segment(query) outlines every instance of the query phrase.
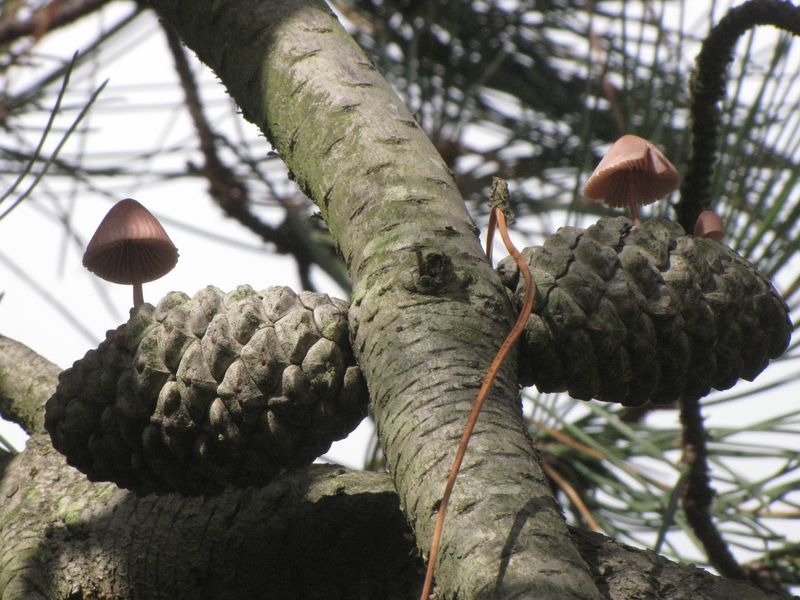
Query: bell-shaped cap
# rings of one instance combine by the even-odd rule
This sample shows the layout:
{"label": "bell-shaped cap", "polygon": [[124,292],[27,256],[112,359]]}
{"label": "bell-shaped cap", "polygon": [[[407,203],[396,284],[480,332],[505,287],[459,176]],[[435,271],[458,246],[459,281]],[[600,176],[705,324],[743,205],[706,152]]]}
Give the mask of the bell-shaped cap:
{"label": "bell-shaped cap", "polygon": [[694,227],[694,235],[698,237],[707,238],[717,241],[721,241],[724,237],[725,231],[724,223],[719,215],[712,211],[703,211],[699,215]]}
{"label": "bell-shaped cap", "polygon": [[132,199],[124,199],[113,206],[104,218],[87,246],[82,262],[87,269],[105,280],[121,284],[132,284],[148,282],[159,278],[174,268],[178,258],[178,251],[157,219],[140,203]]}
{"label": "bell-shaped cap", "polygon": [[602,159],[585,185],[583,192],[586,196],[614,207],[628,207],[639,206],[650,203],[665,196],[680,186],[680,176],[677,170],[658,148],[646,140],[634,135],[625,135],[615,142]]}

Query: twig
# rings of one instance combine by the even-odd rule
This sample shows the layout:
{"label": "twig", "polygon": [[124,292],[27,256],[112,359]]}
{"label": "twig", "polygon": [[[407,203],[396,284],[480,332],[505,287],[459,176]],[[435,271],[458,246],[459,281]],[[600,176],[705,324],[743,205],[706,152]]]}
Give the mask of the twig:
{"label": "twig", "polygon": [[164,25],[167,40],[184,93],[186,106],[195,127],[204,159],[202,171],[209,183],[209,193],[226,214],[237,221],[267,242],[273,244],[277,253],[293,255],[296,259],[300,279],[304,289],[313,289],[309,267],[315,263],[345,289],[349,288],[349,281],[342,278],[340,273],[314,248],[315,244],[301,220],[293,216],[294,207],[287,201],[281,202],[286,213],[285,221],[280,226],[274,227],[263,221],[251,211],[251,198],[246,185],[234,171],[223,162],[217,150],[217,136],[206,118],[196,84],[179,37],[168,26]]}
{"label": "twig", "polygon": [[[50,167],[56,160],[61,150],[106,86],[109,80],[105,80],[92,94],[71,124],[67,129],[26,190],[19,195],[0,215],[0,221],[26,200],[48,171]],[[71,70],[77,59],[77,52],[73,58],[64,76],[64,80],[55,104],[49,115],[48,121],[40,138],[39,143],[24,170],[20,173],[15,181],[0,197],[0,204],[16,190],[23,180],[31,171],[34,163],[38,160],[46,138],[50,132],[57,116],[68,85]]]}
{"label": "twig", "polygon": [[800,35],[800,9],[782,0],[750,0],[730,10],[711,31],[704,41],[696,60],[697,69],[691,85],[692,152],[686,175],[681,188],[681,197],[676,207],[678,221],[686,231],[692,231],[697,218],[702,211],[709,209],[709,183],[716,158],[720,116],[718,106],[725,95],[726,74],[728,65],[732,62],[734,47],[740,36],[757,25],[772,25],[796,36]]}
{"label": "twig", "polygon": [[690,525],[705,549],[709,562],[721,575],[733,578],[744,579],[748,576],[735,559],[711,517],[710,509],[714,496],[708,472],[706,434],[702,421],[700,401],[696,398],[688,399],[682,398],[680,402],[680,419],[682,426],[683,461],[690,466],[681,495],[684,511]]}
{"label": "twig", "polygon": [[0,45],[8,44],[20,38],[34,35],[37,39],[47,32],[69,24],[82,17],[98,9],[110,0],[54,0],[35,11],[24,20],[5,19],[0,22]]}
{"label": "twig", "polygon": [[220,158],[217,151],[216,136],[204,114],[196,83],[184,51],[179,37],[168,26],[164,26],[166,37],[184,93],[186,106],[196,130],[204,160],[202,171],[208,180],[210,194],[224,211],[266,241],[274,244],[282,250],[288,241],[282,238],[278,230],[263,222],[250,212],[248,206],[250,202],[249,193],[246,186]]}
{"label": "twig", "polygon": [[706,435],[702,422],[701,408],[699,399],[680,399],[680,417],[682,428],[683,461],[690,466],[681,495],[685,515],[695,534],[705,549],[709,562],[723,577],[749,580],[765,589],[784,594],[778,574],[775,569],[764,568],[764,565],[742,567],[736,560],[716,526],[710,512],[714,494],[708,473]]}

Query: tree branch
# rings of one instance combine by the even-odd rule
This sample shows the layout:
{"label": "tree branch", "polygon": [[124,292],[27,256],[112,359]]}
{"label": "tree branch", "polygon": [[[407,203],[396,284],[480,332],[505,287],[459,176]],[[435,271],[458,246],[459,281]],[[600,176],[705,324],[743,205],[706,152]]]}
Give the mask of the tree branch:
{"label": "tree branch", "polygon": [[110,0],[52,0],[49,4],[37,10],[25,19],[17,20],[12,18],[0,20],[0,45],[8,44],[22,37],[29,36],[41,37],[45,33],[68,24],[96,10],[105,4]]}
{"label": "tree branch", "polygon": [[800,9],[789,2],[781,0],[749,0],[731,9],[709,33],[696,60],[697,64],[696,73],[691,84],[692,150],[687,172],[681,187],[681,197],[676,207],[677,219],[686,231],[692,231],[696,220],[701,212],[710,208],[710,196],[709,185],[713,168],[717,160],[720,117],[719,105],[725,96],[728,67],[733,60],[733,54],[736,43],[743,34],[758,25],[770,25],[791,33],[796,36],[800,35]]}
{"label": "tree branch", "polygon": [[0,414],[5,419],[18,423],[29,435],[44,430],[44,404],[55,390],[57,376],[61,369],[22,344],[10,338],[0,335]]}
{"label": "tree branch", "polygon": [[[229,489],[217,497],[187,499],[178,495],[137,496],[108,484],[91,483],[78,471],[68,466],[43,434],[34,434],[24,451],[5,465],[0,483],[2,538],[0,573],[4,598],[47,599],[68,597],[226,598],[272,600],[295,597],[416,599],[421,586],[424,566],[417,554],[389,476],[381,473],[351,471],[317,464],[291,473],[263,488]],[[653,553],[619,544],[602,535],[572,529],[570,535],[606,600],[628,600],[633,596],[663,600],[780,599],[743,581],[729,581],[689,565],[676,564]],[[56,383],[57,368],[17,342],[0,337],[0,364],[40,365],[15,372],[11,389],[28,390],[32,406],[42,406]],[[510,551],[523,524],[519,521],[504,545]]]}
{"label": "tree branch", "polygon": [[[287,475],[264,488],[228,489],[217,497],[188,499],[178,495],[137,496],[108,484],[91,483],[64,462],[42,435],[35,435],[24,452],[14,458],[0,482],[0,517],[4,542],[0,573],[4,598],[43,600],[68,597],[130,597],[198,599],[202,598],[278,600],[300,598],[413,600],[418,595],[425,567],[414,550],[414,544],[389,477],[380,473],[351,471],[317,464]],[[724,580],[694,566],[676,564],[649,551],[631,548],[601,535],[572,529],[570,535],[607,600],[629,600],[633,597],[664,600],[779,599],[743,581]],[[513,535],[506,540],[507,549],[514,547]]]}
{"label": "tree branch", "polygon": [[[301,189],[316,202],[341,250],[355,285],[349,318],[354,349],[369,386],[380,439],[405,513],[414,528],[418,546],[427,553],[448,469],[460,434],[488,365],[513,321],[511,306],[499,278],[487,261],[448,169],[410,113],[323,2],[234,0],[229,2],[155,0],[150,3],[177,30],[186,44],[214,69],[249,119],[259,126],[283,158]],[[524,592],[550,598],[593,599],[601,597],[573,544],[522,422],[513,360],[499,375],[479,421],[456,488],[445,527],[437,581],[442,597],[506,599]],[[438,267],[420,273],[416,256],[420,251],[424,264]]]}
{"label": "tree branch", "polygon": [[[42,435],[28,441],[28,449],[14,460],[0,486],[4,499],[0,514],[3,525],[3,557],[0,570],[4,598],[49,599],[80,595],[84,597],[216,599],[355,598],[407,599],[417,594],[423,575],[423,564],[413,557],[413,542],[388,479],[371,473],[347,472],[343,469],[319,465],[298,471],[263,489],[230,489],[212,498],[186,498],[179,495],[151,495],[139,497],[108,484],[93,484],[67,465]],[[30,479],[33,468],[38,475],[35,483]]]}
{"label": "tree branch", "polygon": [[745,578],[746,574],[733,555],[713,521],[710,511],[715,494],[711,484],[707,463],[708,453],[706,441],[706,432],[703,426],[700,401],[696,398],[681,398],[680,403],[680,418],[682,429],[683,462],[687,464],[689,469],[681,496],[687,520],[705,549],[710,563],[725,577]]}

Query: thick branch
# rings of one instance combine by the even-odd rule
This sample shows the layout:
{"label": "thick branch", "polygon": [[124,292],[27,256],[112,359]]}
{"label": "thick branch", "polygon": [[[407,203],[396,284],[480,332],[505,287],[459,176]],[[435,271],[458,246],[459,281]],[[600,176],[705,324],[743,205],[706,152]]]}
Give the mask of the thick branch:
{"label": "thick branch", "polygon": [[[0,596],[5,600],[40,600],[69,597],[114,598],[278,600],[298,598],[414,600],[420,591],[423,565],[413,551],[413,544],[388,475],[369,472],[356,473],[318,464],[296,472],[262,489],[229,490],[217,497],[188,499],[175,495],[138,497],[108,484],[89,483],[79,472],[67,466],[42,435],[32,437],[26,451],[14,458],[0,484],[0,519],[3,544],[0,551]],[[726,580],[689,565],[679,565],[653,553],[624,546],[601,535],[572,530],[571,535],[607,600],[656,597],[660,600],[777,599],[747,583]]]}
{"label": "thick branch", "polygon": [[[319,465],[297,471],[261,489],[229,490],[217,497],[188,499],[175,495],[138,497],[108,484],[91,483],[63,461],[43,435],[34,435],[26,449],[5,467],[0,485],[0,598],[33,600],[68,597],[228,598],[265,600],[315,596],[329,598],[417,598],[424,568],[416,554],[388,475],[370,472],[356,473]],[[571,537],[607,600],[626,600],[636,597],[664,600],[777,599],[747,583],[724,580],[695,567],[675,564],[653,553],[624,546],[601,535],[572,530]],[[0,363],[20,356],[43,367],[38,373],[30,368],[16,372],[15,389],[29,389],[33,404],[41,407],[56,381],[56,373],[48,363],[23,346],[0,337]]]}
{"label": "thick branch", "polygon": [[55,380],[61,369],[22,344],[10,338],[0,335],[0,414],[3,418],[17,423],[29,434],[43,430],[44,403],[55,390]]}
{"label": "thick branch", "polygon": [[[33,600],[71,597],[98,598],[200,599],[370,598],[407,599],[417,594],[423,574],[421,561],[413,559],[413,545],[390,482],[385,477],[318,465],[292,474],[263,489],[229,490],[216,497],[187,499],[178,495],[138,497],[108,484],[91,484],[78,471],[66,466],[44,436],[29,439],[28,450],[15,459],[0,486],[3,502],[0,512],[3,542],[0,564],[1,598]],[[35,482],[30,479],[30,472],[39,473]]]}
{"label": "thick branch", "polygon": [[[514,318],[504,289],[482,253],[473,226],[447,168],[409,112],[322,2],[196,1],[155,0],[151,3],[222,80],[247,117],[260,127],[284,159],[301,188],[317,203],[348,265],[355,286],[351,312],[351,335],[360,365],[367,378],[380,439],[405,512],[423,549],[428,549],[438,504],[457,443],[483,375]],[[499,377],[478,424],[454,494],[445,527],[438,581],[443,597],[504,599],[524,593],[553,599],[598,598],[599,594],[573,545],[521,420],[515,372],[509,367]]]}

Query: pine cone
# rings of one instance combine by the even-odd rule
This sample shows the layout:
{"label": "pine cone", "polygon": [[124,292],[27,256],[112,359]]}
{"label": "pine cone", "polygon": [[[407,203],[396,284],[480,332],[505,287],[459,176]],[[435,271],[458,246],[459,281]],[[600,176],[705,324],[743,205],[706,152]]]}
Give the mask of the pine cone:
{"label": "pine cone", "polygon": [[[636,407],[648,401],[664,405],[685,396],[700,398],[712,389],[730,389],[740,377],[751,381],[766,367],[770,359],[779,357],[788,345],[791,333],[788,309],[774,288],[750,263],[719,242],[687,235],[679,225],[669,220],[650,220],[637,229],[624,217],[604,218],[585,230],[563,227],[541,246],[526,248],[522,251],[537,287],[536,301],[521,341],[520,376],[522,385],[535,384],[541,392],[566,391],[576,399],[598,399]],[[511,256],[498,264],[498,272],[520,307],[525,285]]]}
{"label": "pine cone", "polygon": [[58,389],[46,404],[46,425],[55,447],[92,480],[109,480],[138,492],[214,493],[226,485],[262,485],[284,469],[307,465],[329,448],[332,441],[345,437],[367,414],[368,396],[364,380],[353,358],[348,339],[347,303],[324,295],[274,287],[260,293],[243,285],[227,295],[209,286],[191,298],[177,291],[168,295],[154,308],[147,304],[134,311],[131,320],[60,375]]}

